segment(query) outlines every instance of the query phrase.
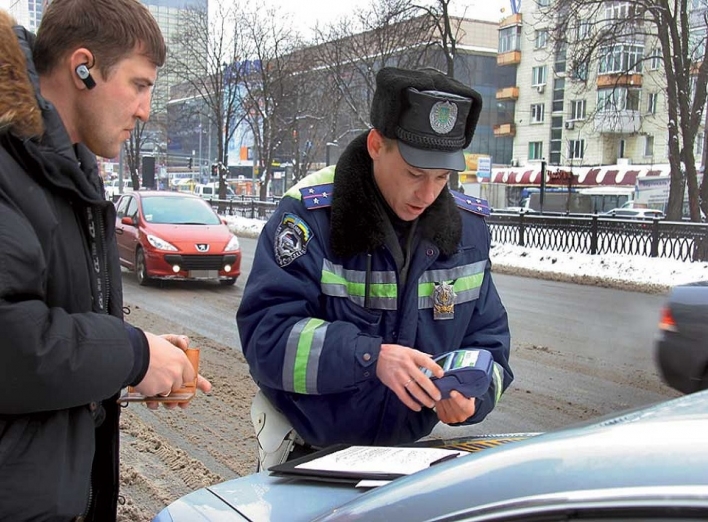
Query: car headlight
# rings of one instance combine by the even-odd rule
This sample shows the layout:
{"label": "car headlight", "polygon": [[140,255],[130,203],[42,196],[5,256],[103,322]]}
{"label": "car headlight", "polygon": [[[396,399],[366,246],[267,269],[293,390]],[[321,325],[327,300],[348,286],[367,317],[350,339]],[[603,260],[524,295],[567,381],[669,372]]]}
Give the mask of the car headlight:
{"label": "car headlight", "polygon": [[239,250],[240,247],[238,239],[234,234],[231,239],[225,248],[224,251],[234,251]]}
{"label": "car headlight", "polygon": [[156,236],[148,234],[146,237],[149,243],[155,248],[160,250],[171,251],[176,251],[178,250],[175,246],[164,240]]}

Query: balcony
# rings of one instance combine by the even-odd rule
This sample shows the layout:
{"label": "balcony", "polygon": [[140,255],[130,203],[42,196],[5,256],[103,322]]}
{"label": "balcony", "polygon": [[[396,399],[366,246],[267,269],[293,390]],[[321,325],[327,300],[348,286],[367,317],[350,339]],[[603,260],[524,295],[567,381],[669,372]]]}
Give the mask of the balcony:
{"label": "balcony", "polygon": [[499,24],[499,29],[502,29],[508,27],[522,24],[522,13],[518,13],[507,17],[502,20]]}
{"label": "balcony", "polygon": [[496,137],[511,137],[515,136],[515,125],[512,123],[504,123],[506,124],[495,125],[493,129],[494,135]]}
{"label": "balcony", "polygon": [[496,95],[496,100],[517,100],[519,96],[519,88],[515,86],[513,87],[508,87],[502,88],[497,90]]}
{"label": "balcony", "polygon": [[497,66],[513,65],[518,65],[521,61],[521,51],[516,50],[503,53],[497,54]]}
{"label": "balcony", "polygon": [[642,87],[642,74],[601,74],[598,75],[596,84],[598,89],[602,88],[617,87],[633,87],[638,88]]}
{"label": "balcony", "polygon": [[593,121],[594,130],[602,134],[628,134],[638,132],[641,125],[640,111],[629,110],[599,112],[595,114]]}

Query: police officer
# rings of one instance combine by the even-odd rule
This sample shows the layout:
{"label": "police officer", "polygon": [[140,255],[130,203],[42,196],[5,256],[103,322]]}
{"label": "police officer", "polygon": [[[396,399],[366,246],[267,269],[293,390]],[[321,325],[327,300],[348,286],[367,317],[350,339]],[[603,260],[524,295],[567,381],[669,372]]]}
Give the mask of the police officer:
{"label": "police officer", "polygon": [[[409,70],[387,67],[379,71],[370,116],[373,128],[352,140],[335,167],[330,166],[310,175],[288,191],[261,234],[237,319],[244,354],[260,391],[251,410],[259,437],[261,465],[266,467],[287,459],[294,444],[316,448],[338,443],[369,445],[392,445],[414,441],[429,434],[438,422],[454,425],[479,423],[488,415],[514,377],[508,364],[510,341],[507,315],[490,275],[490,234],[484,218],[489,212],[487,202],[447,189],[449,173],[466,169],[463,151],[470,143],[483,105],[479,93],[435,70]],[[495,378],[485,395],[469,399],[456,391],[444,401],[434,384],[420,369],[428,368],[439,378],[444,372],[430,358],[458,348],[483,348],[493,353]]]}

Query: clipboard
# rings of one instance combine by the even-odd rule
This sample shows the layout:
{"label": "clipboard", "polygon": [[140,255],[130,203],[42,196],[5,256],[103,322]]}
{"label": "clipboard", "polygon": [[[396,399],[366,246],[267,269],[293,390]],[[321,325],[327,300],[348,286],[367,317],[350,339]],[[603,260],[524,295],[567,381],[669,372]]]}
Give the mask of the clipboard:
{"label": "clipboard", "polygon": [[[409,475],[415,472],[458,457],[462,452],[448,449],[436,448],[418,448],[398,446],[392,447],[360,446],[354,446],[346,444],[338,444],[305,456],[268,468],[273,476],[355,484],[363,480],[376,480],[389,481]],[[335,454],[349,455],[354,454],[366,454],[366,450],[376,453],[404,454],[416,457],[417,469],[401,469],[396,465],[391,466],[387,465],[377,469],[359,469],[355,466],[348,466],[344,464],[341,469],[335,469],[327,464],[331,463]],[[324,463],[322,467],[318,466],[318,461]]]}

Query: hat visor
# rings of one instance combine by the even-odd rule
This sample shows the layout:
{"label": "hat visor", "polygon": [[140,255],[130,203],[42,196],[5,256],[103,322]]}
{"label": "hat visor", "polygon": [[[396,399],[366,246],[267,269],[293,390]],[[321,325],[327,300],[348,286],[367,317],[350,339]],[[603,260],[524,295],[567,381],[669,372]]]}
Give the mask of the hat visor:
{"label": "hat visor", "polygon": [[415,148],[399,140],[397,141],[400,153],[404,160],[412,166],[424,169],[445,169],[457,171],[462,171],[466,170],[466,165],[463,150],[451,151],[445,151]]}

